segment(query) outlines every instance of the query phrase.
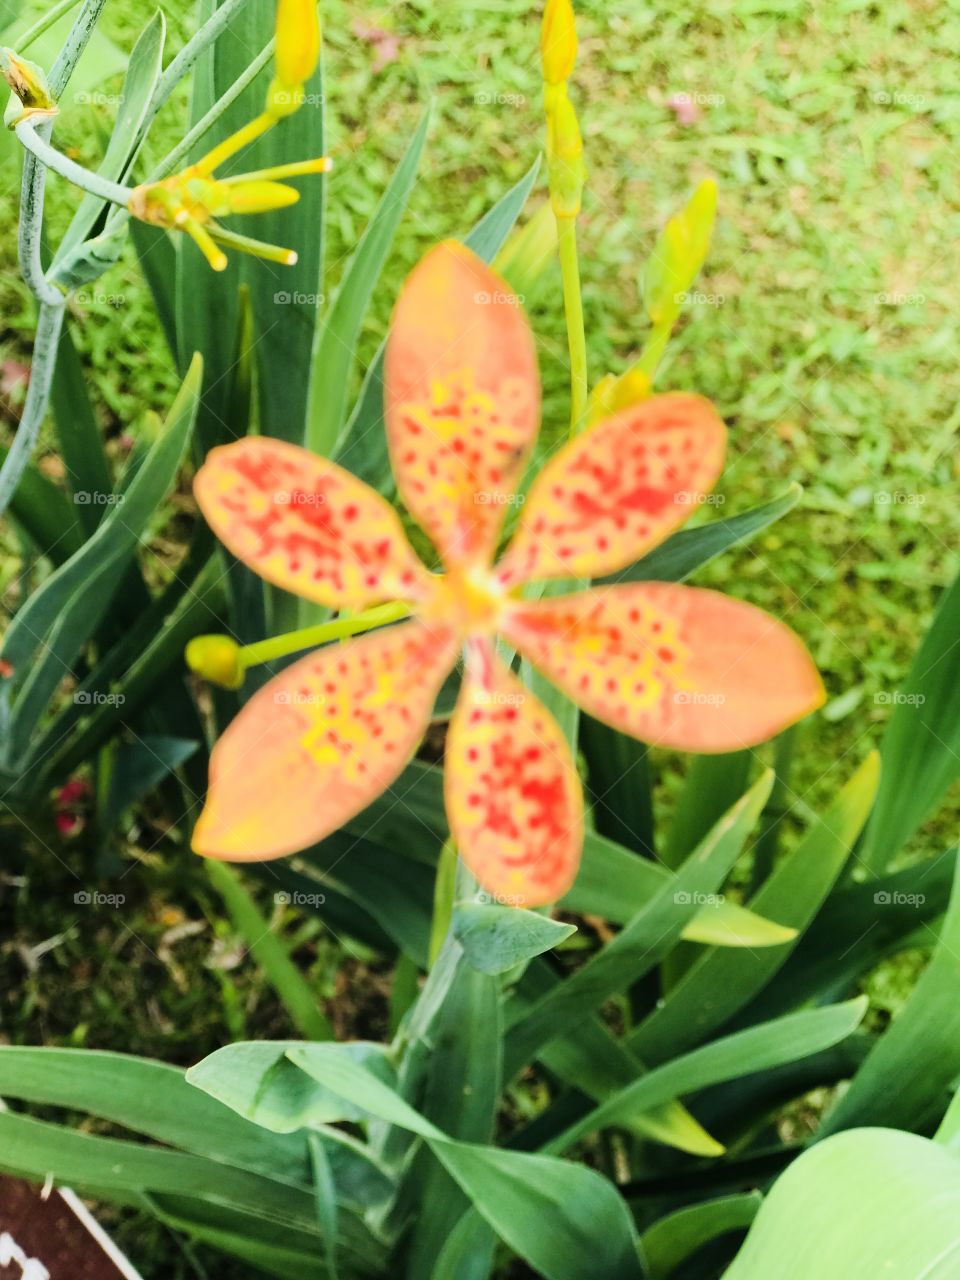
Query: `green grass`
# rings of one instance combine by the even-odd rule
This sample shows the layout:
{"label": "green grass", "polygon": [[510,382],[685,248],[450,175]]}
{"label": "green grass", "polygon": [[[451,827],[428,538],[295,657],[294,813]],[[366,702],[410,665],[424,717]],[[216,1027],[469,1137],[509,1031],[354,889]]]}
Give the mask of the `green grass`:
{"label": "green grass", "polygon": [[[814,808],[838,788],[880,733],[890,709],[878,699],[901,681],[943,586],[957,573],[960,519],[956,498],[960,373],[955,337],[954,247],[960,223],[955,137],[960,108],[953,83],[960,11],[928,2],[753,0],[675,7],[632,0],[580,0],[581,54],[574,93],[582,116],[590,171],[581,238],[591,375],[622,370],[638,354],[647,330],[638,281],[658,230],[701,177],[714,175],[720,186],[720,223],[695,304],[685,318],[661,372],[660,388],[694,388],[715,400],[731,427],[731,457],[720,491],[728,515],[802,482],[803,505],[747,548],[728,554],[698,577],[788,618],[811,646],[833,701],[806,729],[794,788]],[[430,97],[437,109],[421,177],[363,336],[362,358],[375,350],[403,274],[432,242],[467,229],[536,159],[542,140],[537,53],[538,7],[512,0],[455,6],[422,0],[381,9],[335,0],[324,5],[331,147],[338,161],[329,185],[329,294]],[[50,878],[0,888],[5,944],[0,957],[0,1036],[131,1049],[181,1061],[194,1060],[229,1036],[284,1034],[286,1026],[249,962],[220,970],[205,963],[232,946],[199,871],[157,867],[149,889],[140,883],[120,917],[72,910],[73,877],[50,866]],[[130,254],[73,312],[106,433],[114,438],[169,402],[175,379],[134,260]],[[545,430],[558,437],[567,416],[567,370],[558,271],[550,268],[528,302],[538,339],[546,393]],[[0,358],[28,359],[33,311],[14,274],[15,190],[10,159],[1,160]],[[87,163],[95,163],[110,112],[85,106],[65,114],[58,141]],[[103,29],[128,48],[146,14],[133,0],[109,0]],[[373,75],[374,47],[353,33],[356,22],[387,29],[399,39],[398,59]],[[336,957],[312,934],[300,951],[322,991],[331,993]],[[161,119],[147,157],[157,159],[180,134],[185,107],[182,97]],[[942,850],[956,817],[956,805],[917,838],[916,853]],[[173,901],[203,928],[165,951]],[[66,225],[74,195],[51,179],[51,234]],[[700,120],[683,126],[666,102],[680,91],[702,103]],[[879,977],[872,992],[881,1010],[900,1005],[897,974]],[[175,49],[190,28],[190,4],[166,4]],[[31,949],[63,933],[62,939],[36,957]]]}

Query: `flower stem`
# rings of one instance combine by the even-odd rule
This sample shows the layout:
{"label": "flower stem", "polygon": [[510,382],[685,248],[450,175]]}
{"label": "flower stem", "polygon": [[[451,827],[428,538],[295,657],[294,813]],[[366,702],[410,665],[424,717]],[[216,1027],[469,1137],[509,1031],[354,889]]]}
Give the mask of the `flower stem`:
{"label": "flower stem", "polygon": [[572,217],[558,217],[560,258],[571,370],[571,414],[570,433],[571,439],[583,427],[587,415],[589,390],[586,343],[576,231],[576,219]]}
{"label": "flower stem", "polygon": [[435,882],[433,912],[429,944],[429,967],[432,969],[438,959],[452,922],[454,899],[456,894],[458,859],[456,844],[451,837],[446,840],[441,850]]}
{"label": "flower stem", "polygon": [[59,301],[55,304],[41,302],[34,345],[29,385],[22,416],[11,446],[0,470],[0,514],[5,512],[17,489],[35,446],[46,411],[57,357],[60,334],[65,311],[63,296],[58,294]]}
{"label": "flower stem", "polygon": [[344,617],[275,637],[240,648],[240,661],[245,669],[282,658],[302,650],[356,635],[409,616],[410,607],[400,602],[377,606],[351,617]]}
{"label": "flower stem", "polygon": [[16,47],[18,52],[23,53],[62,17],[79,3],[79,0],[59,0],[59,3],[53,5],[30,27],[17,39]]}
{"label": "flower stem", "polygon": [[98,174],[76,163],[54,147],[39,134],[37,126],[29,119],[17,125],[15,130],[18,140],[41,164],[57,173],[75,185],[95,196],[125,207],[132,193],[131,189],[103,178]]}

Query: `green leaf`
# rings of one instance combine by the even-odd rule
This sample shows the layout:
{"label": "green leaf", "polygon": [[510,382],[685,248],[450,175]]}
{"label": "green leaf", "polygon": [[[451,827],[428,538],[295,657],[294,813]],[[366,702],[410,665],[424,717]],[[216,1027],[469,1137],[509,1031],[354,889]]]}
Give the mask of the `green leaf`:
{"label": "green leaf", "polygon": [[579,723],[579,744],[586,760],[588,785],[595,825],[599,834],[648,857],[656,857],[652,792],[652,782],[647,745],[617,731],[582,712]]}
{"label": "green leaf", "polygon": [[338,292],[317,331],[310,372],[311,393],[304,442],[309,449],[324,456],[333,455],[342,429],[356,356],[356,348],[363,321],[414,185],[430,122],[430,112],[428,108],[345,270]]}
{"label": "green leaf", "polygon": [[804,490],[797,484],[792,484],[780,497],[735,516],[712,522],[691,530],[683,530],[673,535],[643,558],[619,573],[599,580],[603,583],[639,581],[659,581],[682,582],[698,569],[732,547],[742,544],[796,507]]}
{"label": "green leaf", "polygon": [[851,884],[830,895],[776,978],[735,1018],[735,1026],[766,1018],[809,1002],[833,998],[849,992],[856,979],[943,914],[949,901],[954,875],[954,856],[936,856],[897,873],[859,884]]}
{"label": "green leaf", "polygon": [[[300,1042],[264,1042],[231,1044],[206,1058],[186,1073],[188,1082],[254,1123],[279,1134],[290,1134],[307,1126],[357,1120],[362,1116],[358,1105],[343,1102],[348,1095],[322,1085],[294,1065],[287,1055],[302,1047]],[[344,1061],[346,1073],[360,1075],[383,1088],[380,1075],[391,1075],[383,1047],[365,1042],[353,1042],[345,1045],[307,1046],[331,1050],[323,1059],[324,1063]]]}
{"label": "green leaf", "polygon": [[88,535],[93,532],[109,509],[107,499],[114,487],[100,429],[89,395],[89,385],[66,323],[62,329],[52,388],[51,404],[56,424],[58,441],[77,518]]}
{"label": "green leaf", "polygon": [[677,867],[699,843],[717,820],[743,792],[747,785],[753,753],[748,751],[705,756],[694,756],[671,822],[664,848],[664,860],[669,867]]}
{"label": "green leaf", "polygon": [[798,929],[783,925],[750,910],[731,900],[722,898],[705,904],[701,911],[686,928],[683,935],[685,941],[696,942],[711,946],[737,948],[761,948],[778,947],[797,938]]}
{"label": "green leaf", "polygon": [[703,1041],[725,1023],[774,977],[791,953],[790,941],[805,929],[836,882],[870,811],[879,778],[879,757],[872,752],[823,817],[812,826],[793,853],[783,860],[749,905],[762,917],[770,917],[793,930],[784,945],[772,949],[730,948],[709,951],[700,955],[665,999],[628,1038],[629,1048],[653,1066]]}
{"label": "green leaf", "polygon": [[684,865],[611,942],[531,1009],[508,1032],[505,1053],[505,1073],[508,1080],[567,1025],[572,1025],[595,1009],[612,994],[637,982],[673,948],[687,922],[698,912],[702,899],[714,894],[739,856],[769,794],[773,775],[767,772],[717,824]]}
{"label": "green leaf", "polygon": [[955,1280],[960,1252],[960,1162],[952,1152],[924,1138],[887,1129],[860,1129],[833,1137],[807,1151],[786,1170],[769,1193],[740,1252],[723,1280],[856,1280],[875,1280],[884,1275],[904,1280]]}
{"label": "green leaf", "polygon": [[722,1235],[747,1229],[755,1218],[763,1202],[760,1192],[749,1192],[708,1201],[681,1209],[662,1218],[644,1232],[641,1238],[641,1251],[651,1280],[667,1280],[682,1263],[704,1245]]}
{"label": "green leaf", "polygon": [[263,969],[264,975],[277,994],[296,1028],[308,1039],[326,1040],[333,1038],[332,1026],[319,1007],[317,997],[248,893],[238,872],[226,863],[208,859],[206,866],[207,874],[224,901],[232,921],[254,957]]}
{"label": "green leaf", "polygon": [[642,1274],[632,1220],[615,1187],[589,1168],[550,1157],[477,1146],[432,1142],[431,1148],[502,1240],[547,1280],[595,1280],[600,1276],[620,1280],[639,1280]]}
{"label": "green leaf", "polygon": [[479,903],[462,903],[454,907],[453,931],[464,950],[468,963],[475,969],[485,974],[502,974],[529,959],[553,948],[576,932],[576,926],[555,921],[531,911]]}
{"label": "green leaf", "polygon": [[643,284],[644,304],[654,326],[672,325],[680,313],[685,300],[680,296],[689,290],[699,274],[707,254],[716,214],[717,188],[712,179],[704,179],[696,189],[684,209],[670,218],[656,243],[645,270]]}
{"label": "green leaf", "polygon": [[149,792],[161,784],[166,777],[198,751],[200,742],[153,734],[145,734],[120,747],[111,763],[106,799],[98,818],[103,830],[111,830],[121,817]]}
{"label": "green leaf", "polygon": [[[183,457],[195,417],[202,367],[198,359],[191,367],[169,415],[164,431],[153,447],[121,503],[116,503],[86,544],[36,591],[13,620],[5,639],[4,656],[18,673],[27,669],[14,706],[6,747],[8,759],[14,761],[25,752],[28,738],[69,666],[100,622],[152,516],[170,488]],[[44,647],[32,666],[28,664],[39,644]]]}
{"label": "green leaf", "polygon": [[[122,181],[136,156],[138,138],[161,73],[166,24],[162,11],[157,10],[143,30],[131,54],[106,152],[98,171],[101,177],[111,181]],[[68,279],[71,274],[70,260],[93,230],[106,204],[103,199],[85,193],[57,251],[52,268],[53,279]]]}
{"label": "green leaf", "polygon": [[[826,1119],[827,1132],[879,1122],[913,1130],[941,1117],[950,1087],[960,1073],[960,1001],[956,998],[960,983],[960,878],[955,875],[954,886],[947,914],[938,936],[931,930],[924,931],[937,946],[931,961],[890,1028],[881,1037],[843,1096]],[[884,903],[879,902],[877,910],[882,913]]]}
{"label": "green leaf", "polygon": [[0,1045],[0,1097],[85,1112],[161,1142],[218,1161],[308,1184],[308,1170],[303,1138],[270,1134],[188,1084],[181,1069],[147,1059],[107,1052]]}
{"label": "green leaf", "polygon": [[[29,465],[23,473],[9,508],[10,515],[30,539],[39,553],[48,557],[58,567],[79,550],[83,540],[83,534],[73,504],[67,501],[61,491],[37,469]],[[6,457],[7,450],[0,445],[0,465]]]}
{"label": "green leaf", "polygon": [[548,1144],[547,1150],[562,1151],[592,1132],[611,1126],[622,1126],[639,1111],[728,1080],[765,1070],[811,1056],[845,1039],[860,1025],[867,1008],[867,997],[862,997],[852,1001],[794,1014],[732,1034],[672,1060],[654,1069],[611,1097]]}
{"label": "green leaf", "polygon": [[892,698],[895,704],[880,747],[883,770],[876,806],[866,833],[861,859],[875,875],[886,868],[960,775],[960,645],[956,642],[960,629],[960,575],[942,598],[931,626],[917,654],[905,682]]}
{"label": "green leaf", "polygon": [[431,1149],[497,1234],[547,1280],[591,1280],[598,1275],[640,1280],[635,1234],[625,1205],[611,1184],[585,1167],[549,1157],[452,1141],[386,1086],[361,1069],[352,1068],[330,1050],[334,1047],[319,1045],[290,1049],[289,1058],[317,1081],[382,1120],[406,1128],[427,1140]]}

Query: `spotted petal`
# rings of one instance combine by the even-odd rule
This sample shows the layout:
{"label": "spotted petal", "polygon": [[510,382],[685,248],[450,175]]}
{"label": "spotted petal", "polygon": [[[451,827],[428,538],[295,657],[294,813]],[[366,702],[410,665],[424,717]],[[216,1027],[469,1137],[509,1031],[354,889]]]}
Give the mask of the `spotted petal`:
{"label": "spotted petal", "polygon": [[637,560],[687,519],[702,496],[712,489],[723,467],[726,428],[710,403],[701,397],[680,392],[653,397],[598,423],[561,449],[543,469],[529,492],[516,535],[496,571],[502,584],[511,586],[533,580],[555,578],[591,578],[618,571]]}
{"label": "spotted petal", "polygon": [[196,477],[194,487],[196,498],[211,528],[231,552],[270,583],[313,601],[336,608],[361,608],[387,599],[424,599],[430,591],[430,577],[407,542],[397,512],[373,490],[336,465],[297,446],[269,438],[250,438],[212,450]]}
{"label": "spotted petal", "polygon": [[408,762],[426,728],[437,693],[456,658],[457,646],[452,632],[409,622],[316,651],[283,671],[253,697],[223,735],[212,753],[207,804],[194,832],[194,848],[203,855],[229,861],[256,861],[279,857],[304,848],[329,835],[362,810],[395,780]]}
{"label": "spotted petal", "polygon": [[428,253],[412,273],[398,300],[386,356],[386,421],[393,468],[401,495],[412,514],[431,538],[447,566],[491,560],[506,511],[521,478],[539,423],[539,383],[533,338],[523,312],[508,286],[469,250],[455,242],[445,242]]}
{"label": "spotted petal", "polygon": [[468,670],[448,734],[445,765],[445,795],[451,831],[464,861],[485,889],[506,903],[531,907],[557,901],[573,885],[580,859],[583,841],[583,798],[571,752],[555,720],[537,698],[506,670],[487,645],[475,644],[468,655]]}
{"label": "spotted petal", "polygon": [[593,589],[570,596],[533,603],[518,603],[502,629],[515,646],[584,710],[617,729],[648,742],[700,753],[733,751],[761,743],[823,704],[823,686],[811,659],[799,638],[786,626],[759,609],[716,592],[664,583],[640,583]]}

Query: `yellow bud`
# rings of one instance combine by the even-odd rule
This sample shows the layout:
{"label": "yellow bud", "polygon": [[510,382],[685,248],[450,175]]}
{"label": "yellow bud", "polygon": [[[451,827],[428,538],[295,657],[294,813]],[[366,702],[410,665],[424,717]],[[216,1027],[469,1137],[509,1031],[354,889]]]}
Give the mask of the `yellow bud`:
{"label": "yellow bud", "polygon": [[612,374],[605,375],[591,392],[588,419],[590,425],[641,402],[651,396],[652,384],[649,375],[637,365],[618,377]]}
{"label": "yellow bud", "polygon": [[316,0],[278,0],[276,27],[276,75],[281,87],[288,89],[298,89],[311,77],[318,63],[321,45],[321,30]]}
{"label": "yellow bud", "polygon": [[0,49],[0,73],[11,89],[13,96],[4,117],[5,124],[12,128],[23,120],[33,117],[52,117],[59,113],[59,108],[50,93],[43,70],[36,64],[20,56],[12,49],[4,47]]}
{"label": "yellow bud", "polygon": [[575,218],[580,212],[585,176],[582,138],[575,108],[566,94],[557,94],[548,123],[548,156],[550,168],[549,181],[552,207],[557,218]]}
{"label": "yellow bud", "polygon": [[577,54],[577,38],[574,12],[571,0],[547,0],[541,30],[541,50],[544,78],[548,85],[557,85],[569,79],[574,70]]}
{"label": "yellow bud", "polygon": [[190,669],[208,681],[221,687],[233,690],[240,688],[244,679],[244,669],[239,646],[228,636],[220,634],[195,637],[186,646],[185,659]]}
{"label": "yellow bud", "polygon": [[253,213],[266,212],[286,207],[299,201],[299,192],[293,187],[277,182],[262,180],[250,180],[233,185],[228,182],[221,184],[225,207],[222,213]]}

